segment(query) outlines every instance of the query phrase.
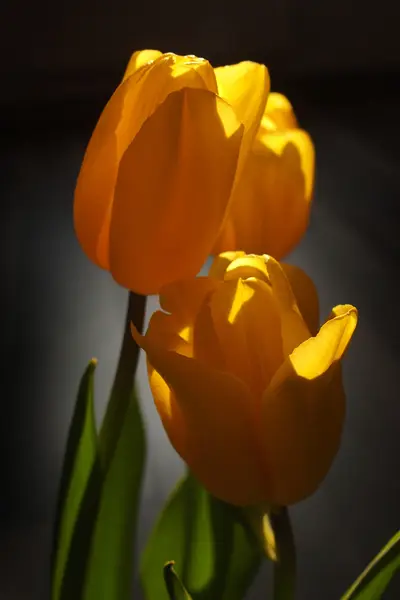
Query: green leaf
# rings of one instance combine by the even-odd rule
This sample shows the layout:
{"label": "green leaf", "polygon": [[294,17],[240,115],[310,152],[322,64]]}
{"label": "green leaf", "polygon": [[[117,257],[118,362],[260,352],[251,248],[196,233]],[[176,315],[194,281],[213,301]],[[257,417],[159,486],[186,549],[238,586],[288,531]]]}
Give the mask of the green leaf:
{"label": "green leaf", "polygon": [[171,561],[164,566],[164,578],[166,586],[170,599],[171,600],[192,600],[190,596],[177,575],[173,567],[174,563],[175,562]]}
{"label": "green leaf", "polygon": [[94,385],[94,373],[97,361],[91,360],[81,379],[74,412],[68,436],[60,485],[54,535],[52,566],[52,596],[53,600],[61,598],[62,585],[72,538],[75,525],[88,480],[97,456],[97,437],[94,413],[93,391]]}
{"label": "green leaf", "polygon": [[133,389],[130,401],[116,448],[102,488],[101,499],[87,571],[84,600],[98,600],[102,598],[109,600],[130,600],[132,596],[132,583],[134,538],[145,455],[145,446],[144,431],[136,395]]}
{"label": "green leaf", "polygon": [[377,600],[381,598],[383,593],[386,589],[395,573],[400,567],[400,530],[394,536],[388,543],[371,562],[352,586],[342,598],[342,600]]}
{"label": "green leaf", "polygon": [[130,329],[131,320],[142,330],[146,298],[130,292],[123,341],[116,374],[99,438],[99,451],[103,473],[101,495],[88,564],[86,569],[85,586],[83,600],[98,600],[102,598],[109,600],[130,600],[132,593],[134,539],[139,506],[139,501],[145,461],[145,434],[137,395],[134,386],[134,380],[139,354],[139,348],[133,340]]}
{"label": "green leaf", "polygon": [[173,558],[184,585],[194,600],[208,600],[213,597],[222,600],[241,600],[252,581],[261,563],[261,553],[254,537],[244,525],[240,511],[214,498],[189,474],[178,485],[167,502],[151,535],[141,560],[141,581],[146,600],[169,600],[162,576],[162,569],[166,562]]}
{"label": "green leaf", "polygon": [[141,329],[146,299],[130,293],[129,304],[122,347],[114,382],[98,442],[98,449],[80,505],[70,545],[60,595],[51,600],[92,600],[102,598],[109,600],[130,600],[133,569],[133,548],[139,496],[141,486],[145,453],[145,436],[137,397],[133,385],[139,353],[139,349],[131,337],[129,324],[132,319]]}

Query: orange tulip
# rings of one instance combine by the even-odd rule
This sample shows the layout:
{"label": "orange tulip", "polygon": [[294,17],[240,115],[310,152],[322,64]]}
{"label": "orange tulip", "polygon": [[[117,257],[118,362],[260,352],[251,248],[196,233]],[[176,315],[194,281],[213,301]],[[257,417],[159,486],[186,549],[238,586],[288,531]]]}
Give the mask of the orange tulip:
{"label": "orange tulip", "polygon": [[313,176],[313,158],[312,145],[307,135],[297,129],[292,110],[285,97],[269,93],[269,75],[265,66],[251,62],[215,69],[204,59],[145,50],[133,54],[123,79],[102,113],[87,148],[75,191],[74,219],[77,236],[86,254],[98,265],[110,271],[116,281],[126,288],[144,294],[156,293],[164,285],[196,274],[209,254],[220,249],[259,248],[278,255],[297,242],[307,223]]}
{"label": "orange tulip", "polygon": [[146,335],[142,336],[133,328],[134,338],[147,354],[149,381],[156,406],[171,443],[202,484],[216,497],[236,505],[253,505],[265,502],[274,505],[288,505],[300,501],[315,491],[327,473],[339,448],[345,410],[345,399],[341,376],[341,360],[356,326],[358,311],[351,305],[336,305],[327,321],[319,328],[318,300],[314,285],[301,269],[279,263],[269,256],[246,255],[242,253],[224,253],[215,260],[208,277],[200,277],[171,284],[163,289],[160,298],[162,310],[153,314]]}

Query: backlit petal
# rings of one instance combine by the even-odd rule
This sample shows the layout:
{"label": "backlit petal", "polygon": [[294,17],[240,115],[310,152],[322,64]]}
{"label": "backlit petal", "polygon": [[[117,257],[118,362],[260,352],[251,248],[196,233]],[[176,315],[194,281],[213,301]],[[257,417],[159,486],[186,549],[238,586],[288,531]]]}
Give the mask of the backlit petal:
{"label": "backlit petal", "polygon": [[288,505],[300,501],[315,491],[327,473],[338,450],[340,441],[345,411],[345,400],[341,376],[340,361],[349,343],[356,325],[357,313],[353,306],[340,307],[337,316],[324,324],[317,336],[306,341],[296,349],[277,372],[264,396],[263,403],[264,438],[266,460],[271,477],[270,500],[279,505]]}
{"label": "backlit petal", "polygon": [[228,217],[221,232],[219,239],[214,248],[214,253],[240,248],[249,253],[261,254],[266,253],[280,259],[291,251],[304,234],[308,223],[314,176],[314,151],[312,142],[307,133],[301,130],[293,130],[282,132],[266,132],[261,127],[247,160],[241,177],[234,190]]}
{"label": "backlit petal", "polygon": [[[147,370],[150,387],[156,407],[164,427],[172,444],[180,455],[184,454],[186,446],[188,434],[181,410],[177,402],[173,392],[163,378],[152,365],[147,355]],[[180,338],[174,317],[166,315],[160,311],[156,311],[151,317],[148,330],[145,338],[140,335],[133,325],[131,325],[132,334],[137,344],[141,346],[144,338],[149,345],[162,347],[167,351],[171,351],[176,352],[185,356],[191,356],[191,346],[186,343]]]}
{"label": "backlit petal", "polygon": [[193,354],[196,359],[214,369],[225,372],[230,370],[227,367],[224,352],[215,330],[213,318],[209,299],[205,299],[196,317],[193,328]]}
{"label": "backlit petal", "polygon": [[193,277],[199,271],[211,249],[226,212],[235,175],[243,128],[229,105],[209,91],[186,88],[181,91],[170,94],[143,126],[125,153],[120,165],[112,215],[110,253],[112,275],[118,283],[134,291],[144,294],[156,293],[165,285],[173,281]]}
{"label": "backlit petal", "polygon": [[299,267],[292,265],[281,263],[281,266],[288,280],[296,298],[297,304],[310,332],[313,336],[317,334],[320,325],[319,318],[319,303],[317,291],[313,282],[309,276]]}
{"label": "backlit petal", "polygon": [[160,306],[167,312],[181,316],[188,321],[193,323],[206,296],[217,288],[218,282],[209,277],[197,277],[189,279],[178,281],[165,286],[160,290]]}
{"label": "backlit petal", "polygon": [[125,72],[123,77],[123,81],[129,77],[140,68],[150,62],[155,60],[163,54],[157,50],[146,49],[146,50],[137,51],[133,53],[129,61]]}
{"label": "backlit petal", "polygon": [[278,130],[295,129],[298,127],[297,120],[292,106],[289,100],[282,94],[274,92],[271,92],[268,97],[265,112],[265,116],[272,120]]}
{"label": "backlit petal", "polygon": [[209,277],[215,278],[223,280],[227,268],[231,262],[237,258],[245,256],[245,252],[241,251],[228,251],[215,256],[209,270]]}
{"label": "backlit petal", "polygon": [[238,64],[215,68],[215,74],[218,86],[218,93],[223,98],[233,107],[238,118],[245,125],[245,130],[240,160],[239,170],[241,171],[241,165],[245,160],[249,152],[258,129],[264,112],[270,87],[270,82],[268,70],[264,65],[249,61],[245,61]]}
{"label": "backlit petal", "polygon": [[251,255],[247,255],[243,257],[239,257],[227,266],[224,278],[225,281],[234,280],[239,278],[243,279],[254,278],[261,280],[269,284],[270,282],[266,261],[264,256]]}
{"label": "backlit petal", "polygon": [[277,308],[280,316],[283,350],[285,356],[289,355],[295,348],[310,337],[310,333],[298,306],[296,297],[288,279],[278,261],[269,256],[266,256],[267,268]]}
{"label": "backlit petal", "polygon": [[165,99],[171,93],[184,87],[217,90],[213,69],[206,60],[189,57],[181,57],[171,54],[166,54],[153,61],[145,64],[121,83],[106,106],[97,124],[87,148],[75,191],[74,208],[74,220],[77,237],[89,258],[103,268],[109,268],[109,232],[113,201],[118,169],[121,158],[131,142],[145,121]]}
{"label": "backlit petal", "polygon": [[247,383],[248,387],[252,390],[254,397],[253,403],[255,420],[259,420],[259,401],[264,390],[275,372],[283,361],[281,330],[279,315],[272,294],[271,287],[263,281],[254,278],[247,280],[237,280],[227,281],[211,296],[210,301],[211,312],[215,330],[225,357],[226,368],[236,376]]}
{"label": "backlit petal", "polygon": [[[176,433],[173,429],[173,418],[164,418],[163,423],[172,443],[194,474],[205,487],[218,498],[237,505],[255,504],[261,502],[265,496],[266,474],[263,467],[250,413],[248,408],[251,401],[250,393],[245,384],[229,374],[212,369],[199,361],[185,357],[152,343],[148,338],[137,335],[137,340],[147,353],[148,359],[165,383],[169,386],[180,409],[184,424],[182,430],[191,434],[178,436],[181,446],[175,445]],[[155,397],[157,408],[160,412],[159,397]]]}

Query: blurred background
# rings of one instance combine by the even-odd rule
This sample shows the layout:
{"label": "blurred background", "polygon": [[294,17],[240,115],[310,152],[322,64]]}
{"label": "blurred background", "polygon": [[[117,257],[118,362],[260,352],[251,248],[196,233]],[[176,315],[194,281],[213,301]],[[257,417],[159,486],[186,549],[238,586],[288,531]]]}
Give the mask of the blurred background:
{"label": "blurred background", "polygon": [[[50,533],[64,447],[79,377],[89,358],[98,356],[97,405],[99,418],[103,411],[118,354],[127,295],[109,276],[92,265],[77,245],[72,226],[73,191],[84,150],[101,110],[120,80],[130,54],[136,49],[150,48],[205,56],[215,65],[250,59],[269,65],[273,90],[288,94],[302,126],[312,134],[317,150],[317,179],[310,227],[300,246],[287,260],[303,267],[313,278],[319,290],[323,318],[336,303],[355,303],[360,313],[359,327],[344,365],[349,410],[341,449],[333,468],[318,493],[292,510],[299,555],[298,600],[338,600],[371,558],[400,526],[400,403],[399,386],[400,332],[398,271],[400,263],[399,220],[400,185],[399,172],[400,4],[395,0],[335,0],[248,0],[242,3],[134,3],[127,0],[59,0],[58,4],[47,0],[7,0],[2,3],[0,25],[0,117],[1,193],[0,249],[2,292],[0,463],[2,476],[0,494],[0,600],[45,600],[48,596]],[[141,395],[149,436],[149,452],[138,544],[142,548],[154,518],[183,467],[168,443],[152,404],[142,360],[139,371]],[[268,597],[271,576],[266,566],[248,597],[252,600]],[[384,598],[400,598],[398,580]],[[149,299],[148,317],[156,300]],[[136,583],[135,598],[141,598]]]}

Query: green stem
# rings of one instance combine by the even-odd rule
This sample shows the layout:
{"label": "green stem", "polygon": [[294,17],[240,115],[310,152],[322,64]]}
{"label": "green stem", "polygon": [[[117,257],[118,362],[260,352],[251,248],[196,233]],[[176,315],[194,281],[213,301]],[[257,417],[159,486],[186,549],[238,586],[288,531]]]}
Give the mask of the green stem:
{"label": "green stem", "polygon": [[100,441],[99,448],[102,464],[106,472],[111,462],[130,401],[132,387],[134,382],[138,361],[140,349],[132,337],[129,324],[133,322],[138,331],[142,333],[145,311],[146,297],[130,292],[124,328],[124,335],[114,381],[100,433]]}
{"label": "green stem", "polygon": [[277,559],[274,563],[274,581],[273,600],[293,600],[295,596],[296,570],[296,551],[292,527],[287,507],[281,507],[278,512],[271,512],[270,517],[271,523],[275,538],[277,554]]}

